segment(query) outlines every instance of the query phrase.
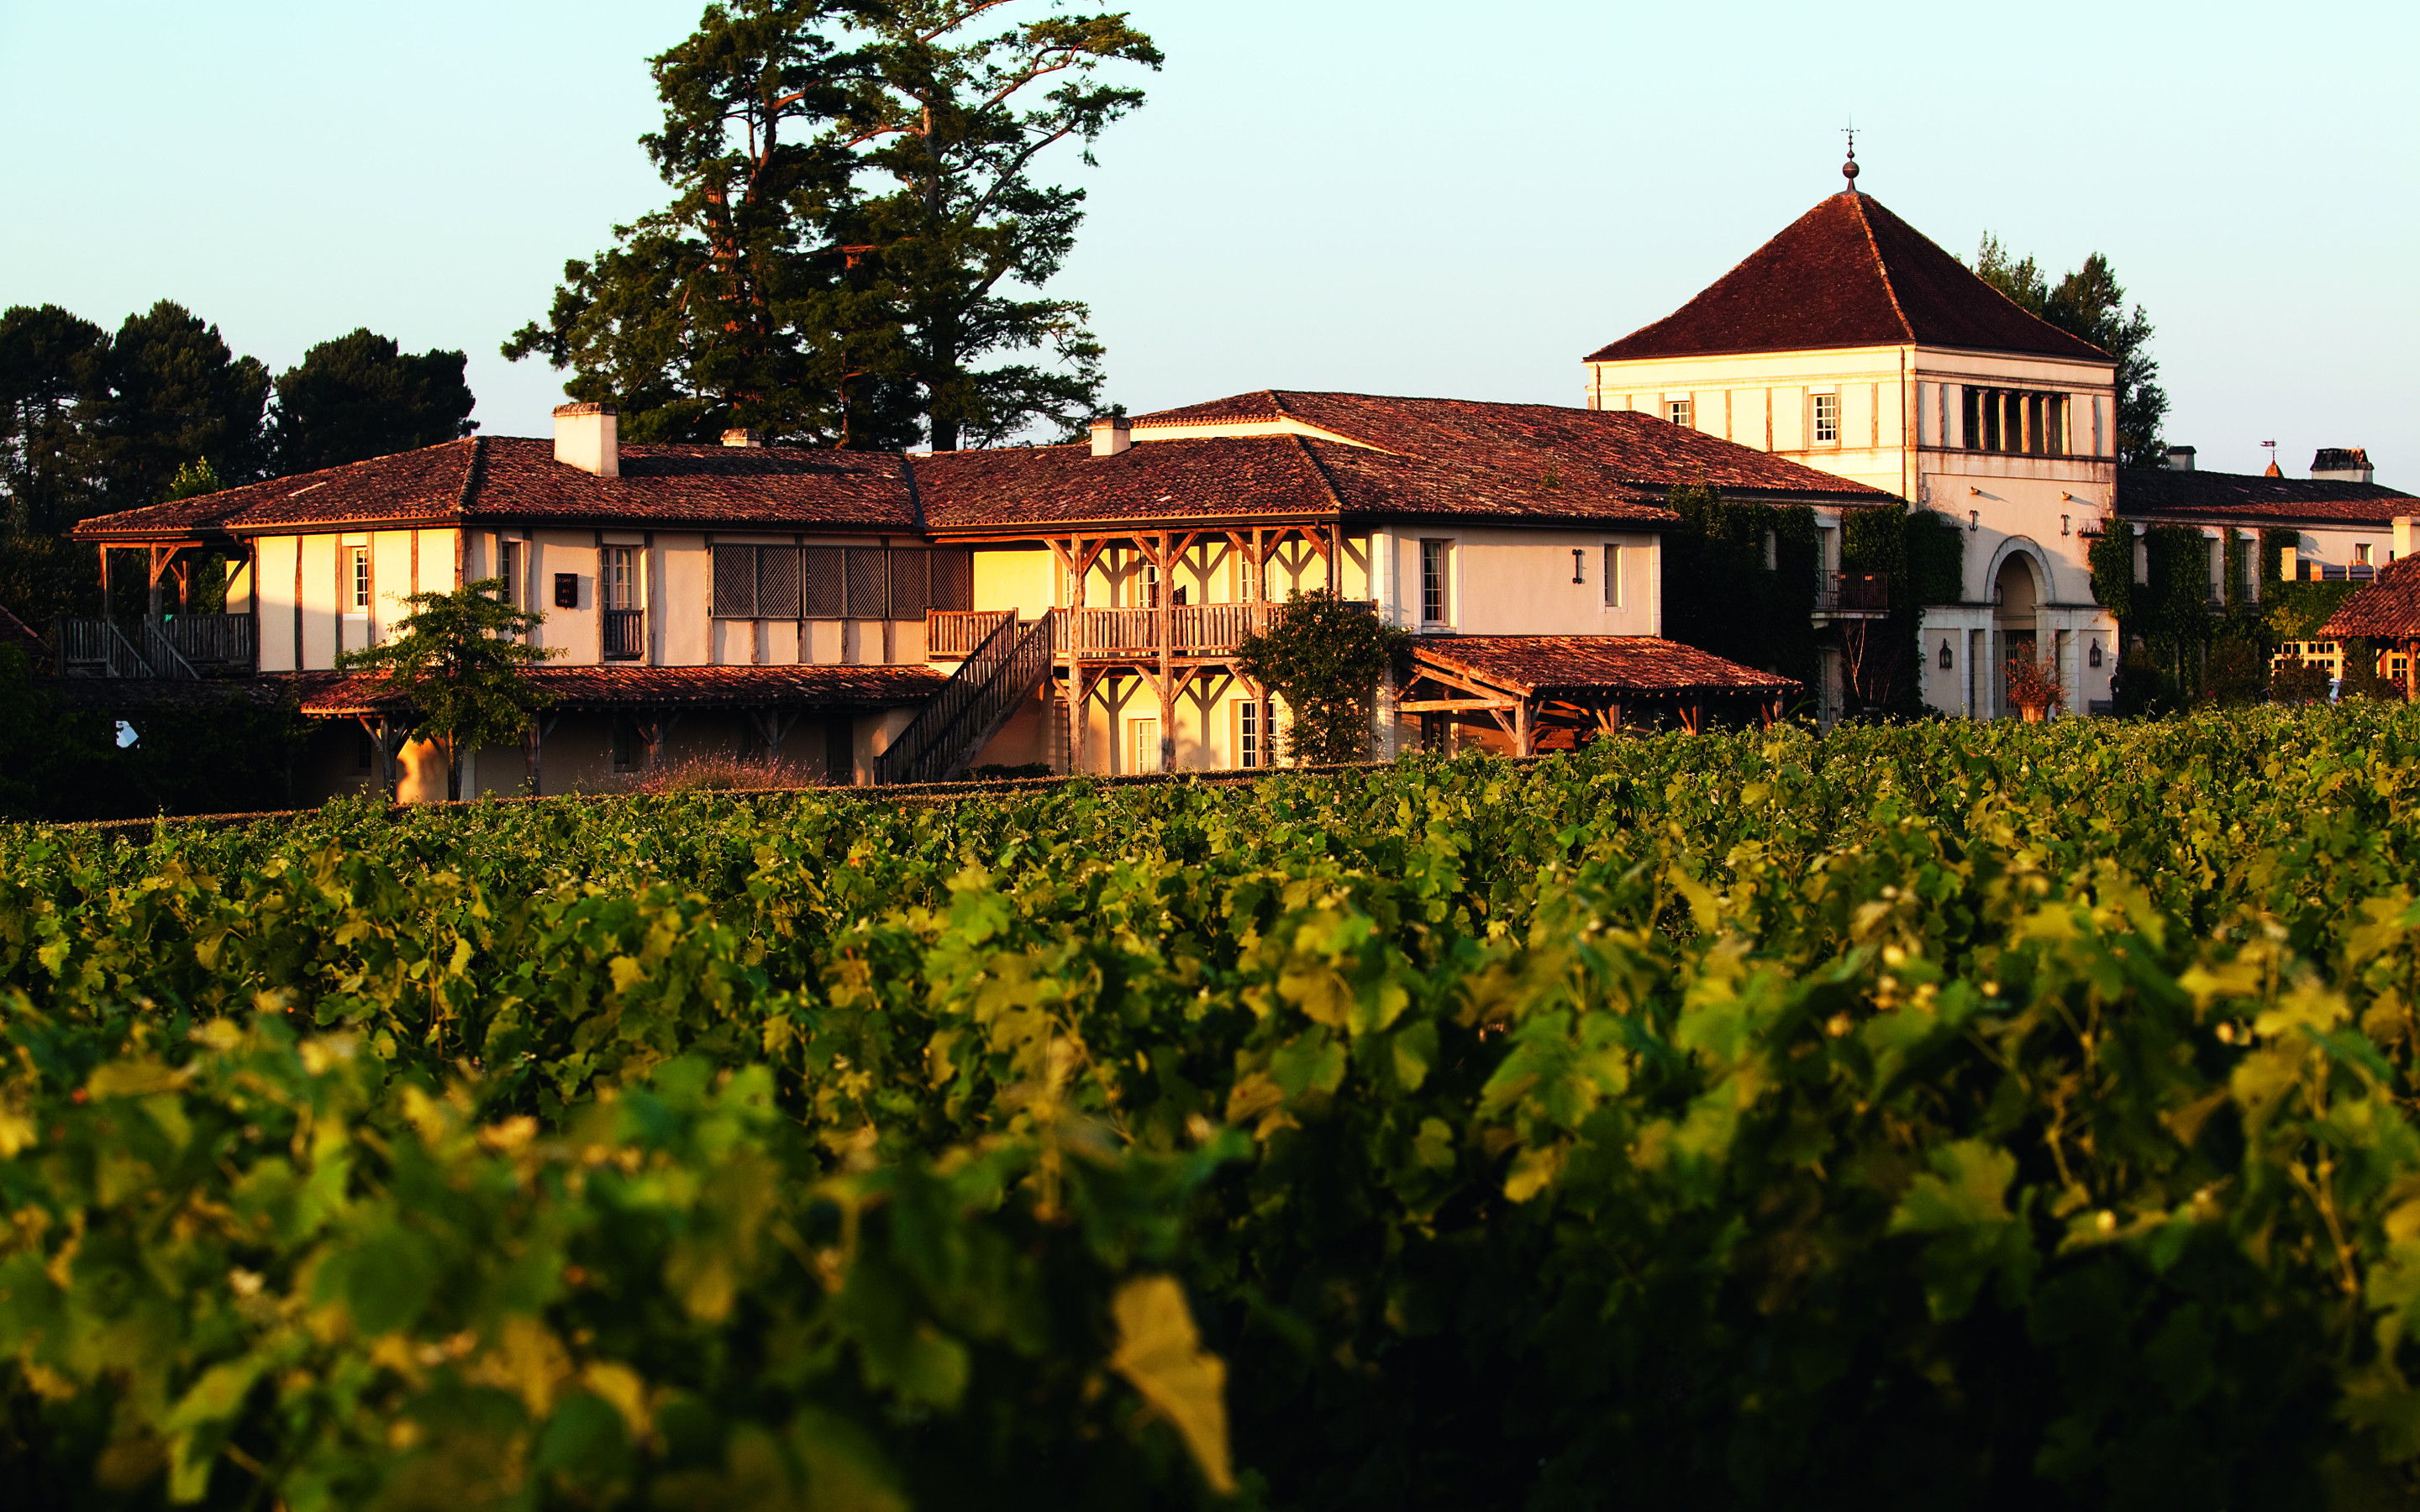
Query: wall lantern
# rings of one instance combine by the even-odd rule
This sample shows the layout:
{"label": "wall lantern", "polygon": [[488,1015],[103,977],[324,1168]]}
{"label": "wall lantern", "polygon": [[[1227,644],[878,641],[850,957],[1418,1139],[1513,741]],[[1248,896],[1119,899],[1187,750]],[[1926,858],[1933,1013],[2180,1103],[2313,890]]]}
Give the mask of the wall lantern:
{"label": "wall lantern", "polygon": [[2094,669],[2099,669],[2102,664],[2102,654],[2100,642],[2096,640],[2090,645],[2088,653],[2088,665]]}
{"label": "wall lantern", "polygon": [[1969,526],[1970,532],[1979,530],[1979,511],[1970,510],[1969,515]]}
{"label": "wall lantern", "polygon": [[1583,570],[1584,551],[1580,548],[1573,548],[1572,553],[1574,560],[1572,583],[1578,584],[1584,581]]}
{"label": "wall lantern", "polygon": [[2070,525],[2071,516],[2062,514],[2061,520],[2061,536],[2068,536],[2071,532]]}
{"label": "wall lantern", "polygon": [[1943,670],[1951,670],[1953,665],[1951,643],[1946,639],[1942,641],[1939,656],[1939,667]]}

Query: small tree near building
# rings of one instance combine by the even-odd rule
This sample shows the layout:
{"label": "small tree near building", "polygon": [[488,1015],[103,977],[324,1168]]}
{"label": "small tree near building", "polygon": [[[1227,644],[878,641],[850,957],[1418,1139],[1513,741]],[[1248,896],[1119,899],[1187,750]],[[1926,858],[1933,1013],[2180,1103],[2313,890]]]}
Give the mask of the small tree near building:
{"label": "small tree near building", "polygon": [[1377,689],[1400,652],[1412,640],[1408,632],[1384,624],[1368,608],[1342,601],[1331,589],[1306,594],[1297,589],[1265,632],[1246,637],[1237,646],[1235,666],[1242,676],[1262,685],[1285,702],[1293,718],[1283,745],[1287,757],[1309,764],[1369,760],[1373,749]]}
{"label": "small tree near building", "polygon": [[423,592],[402,600],[412,611],[385,643],[342,654],[339,667],[378,676],[381,692],[406,702],[409,736],[432,742],[445,755],[449,801],[459,801],[462,752],[521,738],[535,714],[552,700],[526,677],[529,671],[559,652],[520,639],[542,624],[542,616],[502,602],[503,579],[487,578],[449,593]]}

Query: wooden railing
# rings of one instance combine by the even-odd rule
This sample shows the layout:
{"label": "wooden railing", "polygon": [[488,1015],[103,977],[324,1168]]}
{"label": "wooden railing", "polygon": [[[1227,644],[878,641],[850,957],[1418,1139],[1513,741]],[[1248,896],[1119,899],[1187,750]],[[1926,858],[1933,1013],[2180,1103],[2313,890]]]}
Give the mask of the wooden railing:
{"label": "wooden railing", "polygon": [[123,626],[102,618],[64,618],[57,622],[56,637],[60,669],[65,675],[147,679],[194,679],[205,674],[250,673],[254,659],[254,626],[250,615],[181,615],[160,622],[139,621]]}
{"label": "wooden railing", "polygon": [[[1160,644],[1160,610],[1149,609],[1078,609],[1063,611],[1064,625],[1057,649],[1063,655],[1072,646],[1079,657],[1142,656],[1156,655]],[[1262,602],[1173,606],[1170,610],[1171,652],[1178,656],[1213,655],[1232,651],[1247,635],[1265,629],[1280,605]]]}
{"label": "wooden railing", "polygon": [[602,659],[627,660],[643,659],[645,649],[644,609],[608,609],[602,611]]}
{"label": "wooden railing", "polygon": [[167,619],[159,627],[168,644],[194,667],[203,671],[250,671],[255,659],[254,618],[244,614],[189,614]]}
{"label": "wooden railing", "polygon": [[962,658],[970,655],[1002,622],[1015,620],[1015,610],[967,611],[963,610],[930,610],[927,614],[926,656],[928,659],[948,657]]}
{"label": "wooden railing", "polygon": [[946,780],[960,774],[1042,680],[1049,674],[1061,611],[1051,610],[1032,626],[1020,626],[1012,615],[1003,615],[988,635],[964,657],[957,669],[875,762],[874,781],[882,784]]}

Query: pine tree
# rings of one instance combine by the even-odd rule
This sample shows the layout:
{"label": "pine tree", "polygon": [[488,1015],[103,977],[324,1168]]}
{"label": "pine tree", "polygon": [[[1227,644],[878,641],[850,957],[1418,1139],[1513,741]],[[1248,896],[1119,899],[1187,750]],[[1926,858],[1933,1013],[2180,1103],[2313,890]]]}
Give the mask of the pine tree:
{"label": "pine tree", "polygon": [[615,247],[567,265],[547,321],[527,324],[504,346],[507,358],[539,355],[572,373],[565,391],[575,398],[616,403],[631,439],[706,441],[739,424],[788,443],[893,449],[926,438],[937,450],[1008,440],[1043,422],[1072,429],[1098,403],[1100,349],[1081,303],[1031,295],[1063,265],[1081,217],[1082,192],[1037,183],[1032,174],[1045,150],[1072,137],[1089,149],[1104,127],[1141,103],[1141,93],[1092,80],[1104,61],[1158,66],[1158,51],[1120,16],[1050,16],[1002,25],[1011,0],[874,4],[825,0],[739,0],[708,8],[692,37],[652,60],[664,125],[642,143],[675,198],[666,208],[615,230]]}
{"label": "pine tree", "polygon": [[311,347],[299,365],[277,377],[273,440],[279,471],[289,473],[331,467],[468,436],[477,427],[469,418],[475,401],[464,378],[467,358],[461,351],[401,352],[396,341],[365,329]]}

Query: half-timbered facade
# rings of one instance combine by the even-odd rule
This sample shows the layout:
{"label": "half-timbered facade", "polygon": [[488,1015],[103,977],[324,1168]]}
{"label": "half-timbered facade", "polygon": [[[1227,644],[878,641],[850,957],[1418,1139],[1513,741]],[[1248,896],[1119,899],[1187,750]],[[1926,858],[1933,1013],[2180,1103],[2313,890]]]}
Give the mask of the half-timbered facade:
{"label": "half-timbered facade", "polygon": [[[295,679],[303,712],[324,720],[309,789],[391,784],[409,796],[442,791],[431,753],[400,748],[396,712],[338,659],[390,634],[413,594],[489,579],[543,618],[533,639],[557,655],[537,676],[556,696],[520,749],[476,752],[466,792],[551,792],[701,751],[776,755],[836,781],[919,781],[997,763],[1109,774],[1274,764],[1287,713],[1235,668],[1236,646],[1294,593],[1330,589],[1437,645],[1522,637],[1530,671],[1558,646],[1599,681],[1531,680],[1557,698],[1436,682],[1385,691],[1377,742],[1388,753],[1415,741],[1527,751],[1611,721],[1768,716],[1790,684],[1743,668],[1706,677],[1707,656],[1661,640],[1663,497],[1674,484],[1708,481],[1729,493],[1838,512],[1884,501],[1871,487],[1637,415],[1532,406],[1269,391],[1095,426],[1090,444],[904,455],[756,447],[738,432],[723,447],[619,445],[610,407],[563,406],[552,440],[477,438],[91,520],[77,531],[111,562],[149,572],[160,611],[138,625],[70,622],[66,670],[143,679],[225,671]],[[237,561],[224,615],[186,615],[179,569],[204,550]]]}

